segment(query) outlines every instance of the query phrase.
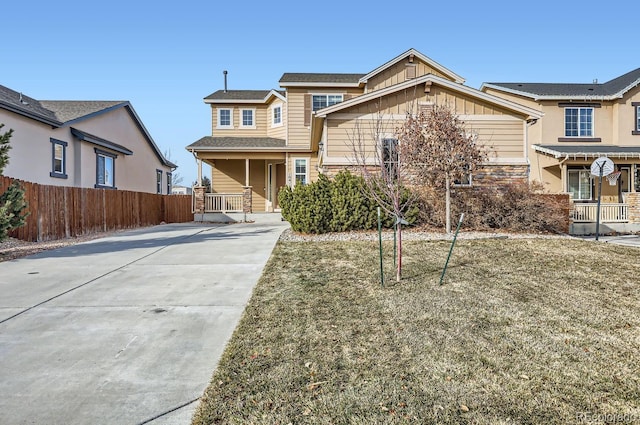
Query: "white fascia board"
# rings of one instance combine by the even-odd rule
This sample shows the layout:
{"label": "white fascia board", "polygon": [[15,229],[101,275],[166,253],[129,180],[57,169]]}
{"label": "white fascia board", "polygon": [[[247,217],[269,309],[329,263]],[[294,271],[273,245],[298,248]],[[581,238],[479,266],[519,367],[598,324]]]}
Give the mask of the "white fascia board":
{"label": "white fascia board", "polygon": [[247,99],[241,99],[243,100],[235,99],[205,99],[204,102],[208,104],[247,104],[266,103],[264,99],[253,99],[255,100]]}
{"label": "white fascia board", "polygon": [[265,97],[263,100],[265,104],[266,103],[267,103],[271,96],[274,96],[278,98],[284,102],[288,102],[287,101],[286,97],[281,94],[275,90],[271,90]]}
{"label": "white fascia board", "polygon": [[360,83],[356,82],[357,83],[335,83],[329,82],[325,83],[303,82],[291,82],[287,83],[280,83],[280,87],[307,87],[311,88],[318,87],[347,87],[356,88],[360,87]]}
{"label": "white fascia board", "polygon": [[529,116],[534,119],[540,119],[544,114],[540,111],[482,92],[478,90],[431,74],[428,74],[418,78],[409,80],[402,83],[391,86],[365,94],[356,97],[320,110],[316,111],[316,115],[320,117],[325,117],[329,114],[374,99],[430,81],[431,82],[448,88],[453,90],[500,106]]}
{"label": "white fascia board", "polygon": [[372,71],[360,79],[360,83],[366,84],[369,79],[374,76],[397,63],[411,54],[412,54],[431,66],[444,74],[453,78],[456,83],[462,84],[466,81],[464,78],[456,74],[447,68],[435,61],[416,50],[412,48],[403,53]]}

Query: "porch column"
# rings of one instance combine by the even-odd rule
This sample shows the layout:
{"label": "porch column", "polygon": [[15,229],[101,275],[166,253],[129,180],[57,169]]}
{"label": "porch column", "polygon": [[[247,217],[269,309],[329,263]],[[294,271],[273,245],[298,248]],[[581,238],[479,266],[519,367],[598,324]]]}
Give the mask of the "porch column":
{"label": "porch column", "polygon": [[567,173],[567,166],[563,161],[561,164],[560,162],[561,178],[561,189],[560,193],[567,193],[567,186],[568,188],[567,181],[568,178]]}
{"label": "porch column", "polygon": [[200,185],[193,188],[194,204],[194,214],[204,214],[205,210],[205,195],[206,187]]}
{"label": "porch column", "polygon": [[244,186],[243,189],[243,213],[252,213],[252,186]]}
{"label": "porch column", "polygon": [[629,223],[640,223],[640,192],[631,192],[626,194],[626,202],[628,205],[628,219]]}
{"label": "porch column", "polygon": [[198,170],[197,177],[197,186],[202,186],[202,161],[201,159],[197,159],[197,166]]}
{"label": "porch column", "polygon": [[250,161],[247,157],[247,159],[245,159],[245,187],[247,187],[251,184],[249,182],[250,174],[249,167]]}

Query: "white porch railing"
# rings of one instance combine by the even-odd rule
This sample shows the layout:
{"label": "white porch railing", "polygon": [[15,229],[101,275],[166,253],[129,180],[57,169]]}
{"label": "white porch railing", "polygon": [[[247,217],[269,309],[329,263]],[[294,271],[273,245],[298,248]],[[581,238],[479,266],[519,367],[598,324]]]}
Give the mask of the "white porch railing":
{"label": "white porch railing", "polygon": [[[620,203],[612,204],[609,203],[605,204],[601,204],[600,217],[600,222],[605,223],[619,223],[628,222],[628,205]],[[574,203],[571,217],[574,222],[596,222],[597,216],[597,203]]]}
{"label": "white porch railing", "polygon": [[205,193],[205,213],[215,213],[219,212],[223,213],[232,212],[243,212],[243,194],[210,193]]}

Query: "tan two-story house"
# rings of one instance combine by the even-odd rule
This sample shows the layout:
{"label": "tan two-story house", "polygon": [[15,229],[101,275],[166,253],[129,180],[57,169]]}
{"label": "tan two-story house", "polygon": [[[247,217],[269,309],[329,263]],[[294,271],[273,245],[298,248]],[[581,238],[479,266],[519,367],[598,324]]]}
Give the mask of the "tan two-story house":
{"label": "tan two-story house", "polygon": [[470,180],[476,184],[495,184],[516,179],[525,180],[529,178],[529,155],[528,128],[543,116],[540,110],[466,86],[462,77],[414,49],[410,49],[367,73],[355,74],[316,73],[284,73],[279,82],[281,90],[218,90],[203,100],[212,107],[212,133],[186,147],[199,161],[199,177],[202,161],[212,166],[212,195],[196,190],[196,212],[267,212],[277,210],[277,193],[281,186],[314,181],[319,173],[334,174],[339,170],[354,165],[353,136],[357,129],[364,129],[360,134],[365,140],[366,149],[372,150],[383,145],[367,131],[376,120],[385,120],[387,132],[377,136],[387,139],[395,138],[394,129],[402,124],[407,115],[435,105],[447,105],[465,122],[467,131],[472,132],[490,151],[489,159],[481,171]]}
{"label": "tan two-story house", "polygon": [[590,167],[597,158],[607,157],[614,163],[615,173],[603,181],[601,195],[601,219],[610,230],[627,231],[638,231],[640,227],[631,225],[640,219],[640,68],[603,83],[577,84],[547,83],[486,83],[480,88],[483,92],[525,105],[542,113],[543,117],[534,125],[529,128],[529,142],[528,153],[531,163],[530,179],[543,182],[548,190],[554,193],[569,193],[574,203],[573,216],[574,224],[595,222],[597,212],[597,199],[600,188],[600,178],[591,174]]}

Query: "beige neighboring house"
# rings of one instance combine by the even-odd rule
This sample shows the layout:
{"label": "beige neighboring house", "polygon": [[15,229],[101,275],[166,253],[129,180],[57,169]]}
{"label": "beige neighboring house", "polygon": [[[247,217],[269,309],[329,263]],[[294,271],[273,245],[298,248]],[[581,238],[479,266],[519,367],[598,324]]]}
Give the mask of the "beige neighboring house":
{"label": "beige neighboring house", "polygon": [[[366,132],[380,115],[387,124],[388,132],[382,136],[386,140],[394,140],[393,128],[403,122],[407,113],[436,105],[446,105],[453,109],[482,143],[491,148],[490,158],[481,171],[469,179],[470,184],[493,185],[516,179],[525,180],[529,178],[529,152],[527,138],[527,128],[543,116],[539,109],[483,92],[465,85],[462,77],[414,49],[410,49],[367,73],[355,74],[313,73],[284,73],[280,80],[280,90],[219,90],[203,99],[211,107],[212,133],[186,147],[197,157],[201,177],[203,161],[212,166],[212,194],[207,194],[195,188],[196,213],[245,212],[269,212],[278,210],[277,195],[279,187],[315,181],[320,172],[331,175],[353,164],[351,137],[357,125]],[[365,134],[370,152],[384,144]]]}
{"label": "beige neighboring house", "polygon": [[598,157],[608,157],[620,173],[616,181],[611,183],[603,178],[601,205],[601,221],[606,223],[605,231],[640,231],[640,68],[603,83],[579,84],[551,83],[486,83],[480,88],[484,92],[535,109],[544,115],[536,124],[529,127],[529,142],[528,153],[531,163],[530,179],[543,182],[548,190],[554,193],[569,193],[573,201],[573,233],[590,233],[596,218],[599,178],[591,175],[590,166]]}
{"label": "beige neighboring house", "polygon": [[142,192],[171,194],[171,178],[176,166],[165,158],[146,129],[130,103],[126,101],[47,101],[35,99],[0,85],[0,123],[6,124],[2,131],[14,129],[9,154],[9,163],[4,172],[6,176],[45,185],[114,189]]}

